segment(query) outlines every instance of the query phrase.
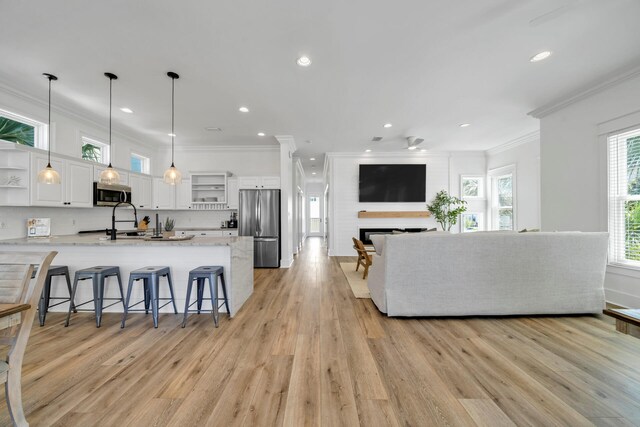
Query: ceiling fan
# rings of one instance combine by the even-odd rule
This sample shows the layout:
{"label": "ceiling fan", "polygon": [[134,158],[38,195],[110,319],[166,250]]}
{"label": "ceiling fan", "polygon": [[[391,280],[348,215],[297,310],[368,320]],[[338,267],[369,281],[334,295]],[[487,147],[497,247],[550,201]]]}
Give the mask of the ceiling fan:
{"label": "ceiling fan", "polygon": [[377,136],[373,137],[371,141],[379,144],[380,145],[397,145],[399,149],[404,149],[413,150],[417,149],[420,144],[424,142],[424,138],[421,138],[416,136],[412,136],[392,138],[383,141],[383,137]]}

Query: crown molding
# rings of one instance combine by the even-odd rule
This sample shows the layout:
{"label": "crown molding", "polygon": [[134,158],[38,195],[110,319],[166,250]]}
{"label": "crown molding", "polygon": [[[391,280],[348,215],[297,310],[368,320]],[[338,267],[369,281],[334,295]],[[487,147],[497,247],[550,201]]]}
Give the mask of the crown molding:
{"label": "crown molding", "polygon": [[512,149],[516,147],[530,142],[539,141],[540,139],[540,131],[536,129],[536,131],[529,133],[517,138],[495,147],[489,149],[484,152],[488,155],[493,155]]}
{"label": "crown molding", "polygon": [[177,151],[192,152],[197,151],[230,152],[278,152],[280,147],[276,146],[250,145],[244,145],[240,146],[236,145],[232,146],[200,146],[196,145],[186,146],[175,145],[175,150]]}
{"label": "crown molding", "polygon": [[377,158],[381,157],[392,158],[413,158],[446,157],[450,157],[453,152],[447,152],[418,152],[414,153],[394,152],[372,152],[368,153],[360,152],[329,152],[325,153],[325,158]]}
{"label": "crown molding", "polygon": [[640,64],[637,62],[631,65],[607,74],[600,78],[594,81],[590,84],[570,93],[528,113],[528,115],[538,119],[544,118],[546,116],[564,108],[624,82],[640,75]]}
{"label": "crown molding", "polygon": [[[68,108],[57,105],[52,105],[50,109],[54,112],[84,123],[90,125],[107,133],[109,132],[108,126],[98,121],[96,117],[78,113]],[[41,108],[48,109],[48,102],[21,91],[7,84],[4,80],[0,79],[0,91]],[[142,141],[118,130],[112,128],[113,135],[131,142],[138,143],[148,148],[155,149],[157,144]],[[11,110],[11,106],[5,104],[7,109]],[[22,113],[21,115],[30,115]]]}
{"label": "crown molding", "polygon": [[297,151],[297,147],[295,143],[294,137],[290,135],[275,135],[276,140],[282,145],[288,145],[290,154],[292,155]]}

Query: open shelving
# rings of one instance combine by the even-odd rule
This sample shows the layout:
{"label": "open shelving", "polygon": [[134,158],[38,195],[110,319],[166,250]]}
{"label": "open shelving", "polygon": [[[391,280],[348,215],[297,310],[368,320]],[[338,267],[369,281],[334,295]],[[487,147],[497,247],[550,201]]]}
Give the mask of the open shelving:
{"label": "open shelving", "polygon": [[30,162],[29,157],[29,152],[18,148],[15,143],[1,142],[0,147],[2,154],[0,157],[0,205],[26,206],[29,205],[29,166]]}

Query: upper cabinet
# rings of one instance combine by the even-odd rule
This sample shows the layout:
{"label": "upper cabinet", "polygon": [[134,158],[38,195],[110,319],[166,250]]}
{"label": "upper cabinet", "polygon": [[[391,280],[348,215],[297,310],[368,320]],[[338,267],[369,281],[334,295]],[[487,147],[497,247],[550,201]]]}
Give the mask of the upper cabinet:
{"label": "upper cabinet", "polygon": [[251,176],[249,177],[238,177],[238,189],[280,189],[280,177],[274,176]]}
{"label": "upper cabinet", "polygon": [[164,210],[175,209],[175,186],[167,184],[164,182],[163,178],[153,178],[153,209]]}
{"label": "upper cabinet", "polygon": [[239,209],[239,197],[238,178],[229,178],[227,181],[227,209]]}
{"label": "upper cabinet", "polygon": [[47,166],[48,160],[47,154],[31,153],[31,206],[77,207],[84,208],[93,206],[93,192],[92,188],[93,178],[93,166],[87,162],[58,158],[51,155],[51,166],[60,173],[62,181],[60,185],[42,184],[37,182],[37,173]]}
{"label": "upper cabinet", "polygon": [[22,150],[16,149],[16,144],[12,143],[0,143],[0,206],[29,206],[29,184],[30,180],[29,171],[30,161],[28,152]]}
{"label": "upper cabinet", "polygon": [[130,174],[129,179],[129,184],[131,188],[131,193],[132,203],[137,207],[143,209],[152,209],[152,198],[153,194],[152,189],[153,185],[152,181],[153,177],[135,174]]}
{"label": "upper cabinet", "polygon": [[191,198],[192,188],[191,179],[183,179],[181,184],[175,186],[176,209],[181,210],[185,210],[192,209],[192,202]]}

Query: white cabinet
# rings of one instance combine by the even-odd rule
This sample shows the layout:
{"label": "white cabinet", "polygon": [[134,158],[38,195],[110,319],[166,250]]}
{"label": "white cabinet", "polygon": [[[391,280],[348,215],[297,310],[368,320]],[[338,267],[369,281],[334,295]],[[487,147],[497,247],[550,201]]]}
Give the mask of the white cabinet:
{"label": "white cabinet", "polygon": [[222,230],[222,235],[225,236],[238,236],[238,230],[236,229],[232,230]]}
{"label": "white cabinet", "polygon": [[29,152],[19,149],[15,143],[0,143],[0,205],[11,206],[29,206],[29,168],[30,164],[29,157]]}
{"label": "white cabinet", "polygon": [[280,189],[280,178],[276,176],[251,176],[249,177],[238,177],[238,189]]}
{"label": "white cabinet", "polygon": [[229,178],[227,181],[227,208],[232,209],[239,209],[239,199],[238,178]]}
{"label": "white cabinet", "polygon": [[153,200],[152,199],[152,178],[148,176],[133,174],[129,175],[129,184],[131,188],[131,194],[132,202],[136,207],[144,209],[152,209]]}
{"label": "white cabinet", "polygon": [[183,179],[181,184],[175,185],[176,199],[176,209],[184,210],[191,209],[192,205],[191,195],[192,191],[191,180],[187,180]]}
{"label": "white cabinet", "polygon": [[[118,173],[120,177],[119,185],[131,186],[130,181],[130,177],[129,172],[120,169],[114,168]],[[93,181],[98,182],[100,181],[100,176],[102,172],[108,168],[105,164],[95,163],[93,169],[94,169],[93,176]]]}
{"label": "white cabinet", "polygon": [[163,178],[153,178],[153,208],[161,210],[169,210],[175,208],[175,186],[164,183]]}
{"label": "white cabinet", "polygon": [[46,167],[48,159],[46,154],[42,154],[32,153],[31,160],[31,205],[35,206],[74,207],[93,207],[92,193],[93,179],[93,166],[86,162],[63,159],[51,156],[51,165],[61,176],[61,185],[41,184],[37,182],[37,176],[38,172]]}

